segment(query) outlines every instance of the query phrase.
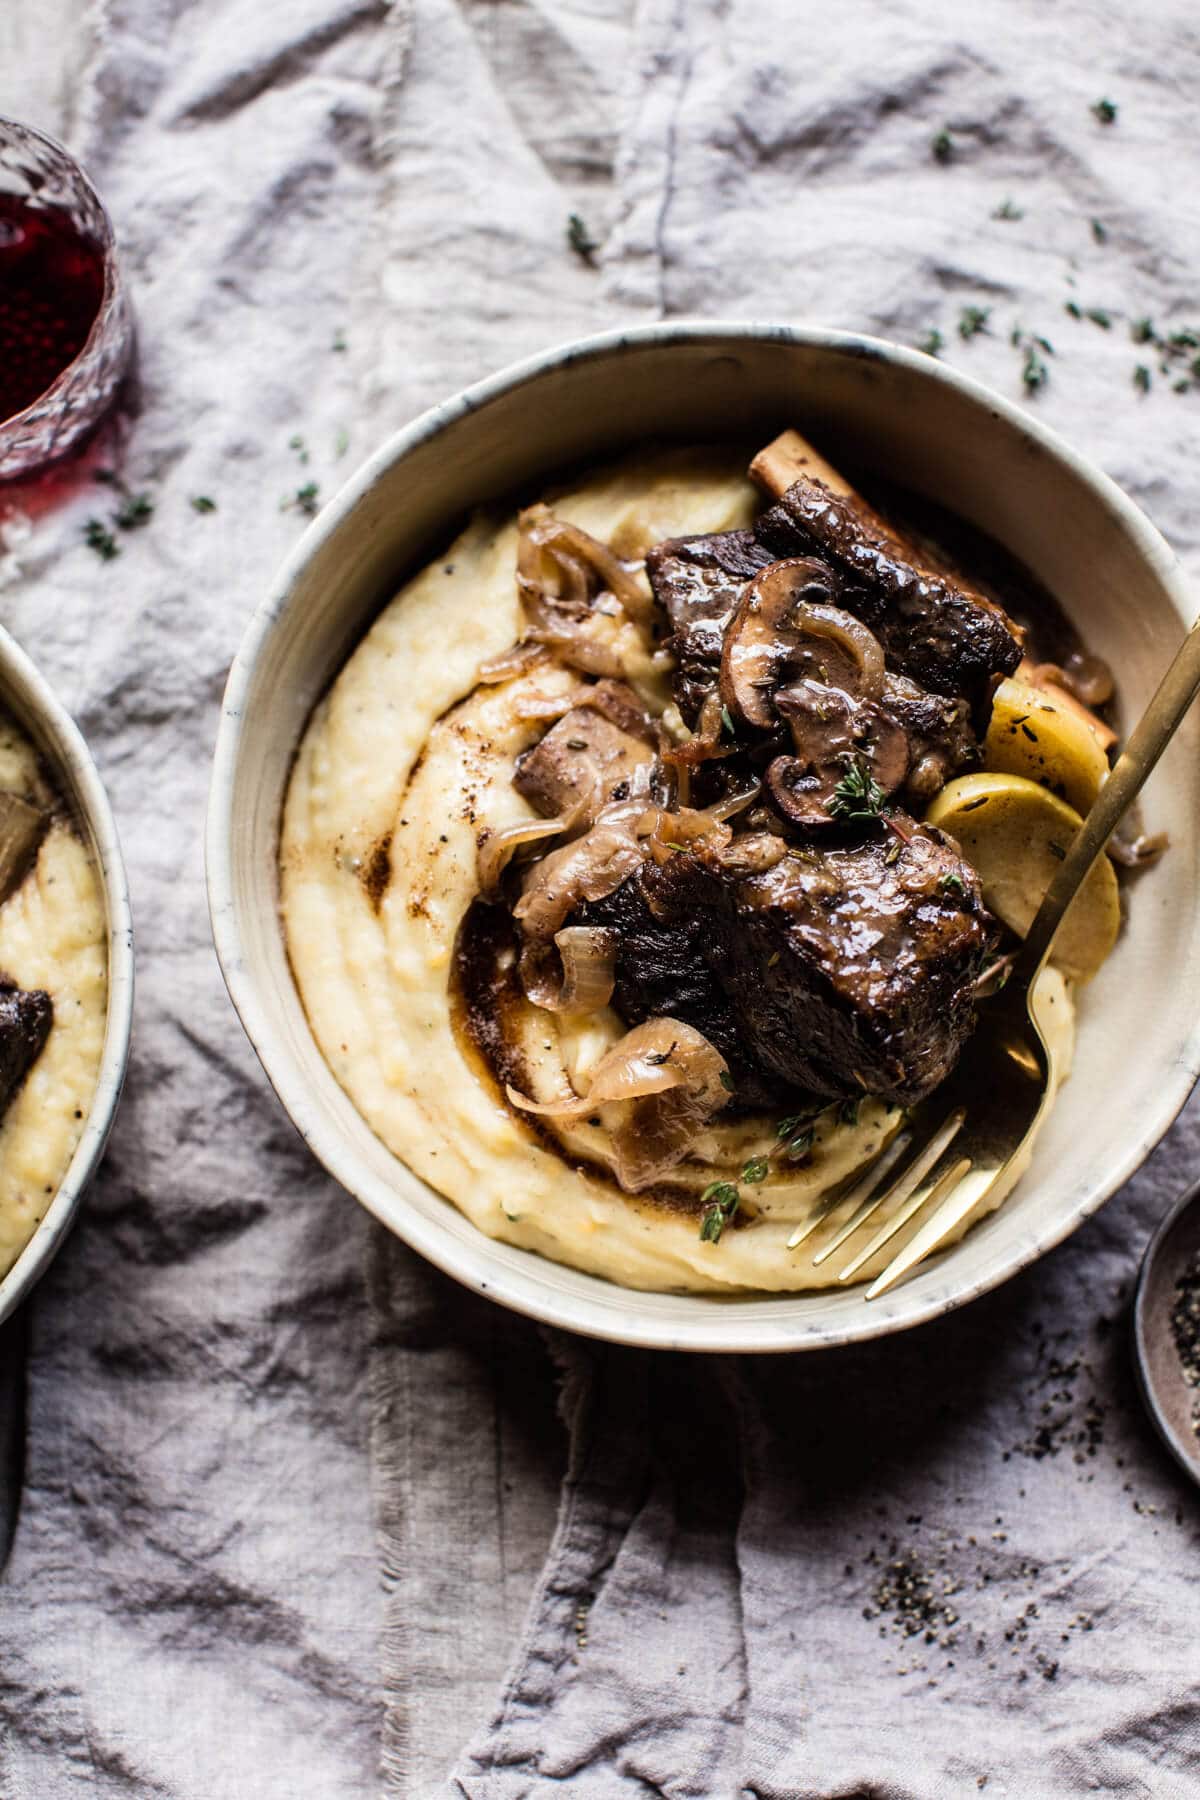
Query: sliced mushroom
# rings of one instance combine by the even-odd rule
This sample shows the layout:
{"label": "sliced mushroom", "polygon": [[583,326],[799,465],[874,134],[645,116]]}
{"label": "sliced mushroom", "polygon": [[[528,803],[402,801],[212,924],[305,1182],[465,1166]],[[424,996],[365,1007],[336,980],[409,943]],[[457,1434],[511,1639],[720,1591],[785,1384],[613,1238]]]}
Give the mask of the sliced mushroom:
{"label": "sliced mushroom", "polygon": [[749,583],[725,633],[720,672],[720,693],[726,706],[749,725],[768,730],[775,725],[774,695],[779,688],[799,678],[812,680],[856,698],[875,699],[883,684],[884,666],[882,650],[872,633],[856,619],[832,604],[833,582],[827,566],[810,558],[792,558],[770,565]]}
{"label": "sliced mushroom", "polygon": [[766,776],[767,788],[779,812],[791,823],[800,827],[813,828],[827,826],[833,821],[827,806],[837,782],[832,783],[809,769],[800,758],[785,755],[775,758],[768,767]]}
{"label": "sliced mushroom", "polygon": [[806,680],[776,694],[776,704],[791,728],[795,755],[776,758],[768,770],[768,787],[779,810],[793,823],[810,827],[834,822],[828,805],[848,769],[863,764],[884,794],[892,794],[904,783],[910,763],[910,744],[906,731],[876,704],[853,700],[846,694]]}

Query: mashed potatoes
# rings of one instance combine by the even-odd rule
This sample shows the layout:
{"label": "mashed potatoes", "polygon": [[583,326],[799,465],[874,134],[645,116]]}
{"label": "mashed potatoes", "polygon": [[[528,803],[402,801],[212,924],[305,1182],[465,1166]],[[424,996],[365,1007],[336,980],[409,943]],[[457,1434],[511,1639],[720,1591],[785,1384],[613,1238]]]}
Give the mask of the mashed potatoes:
{"label": "mashed potatoes", "polygon": [[[623,1193],[604,1168],[604,1128],[583,1120],[561,1129],[557,1145],[511,1109],[469,1037],[457,1026],[451,990],[458,931],[477,891],[476,857],[479,832],[534,816],[510,783],[514,757],[546,728],[529,715],[571,677],[547,665],[490,686],[477,684],[479,664],[511,647],[523,630],[514,576],[517,542],[516,520],[480,517],[385,609],[313,716],[300,749],[286,801],[281,844],[281,899],[291,963],[313,1032],[335,1076],[385,1145],[490,1235],[633,1287],[719,1291],[788,1290],[829,1285],[859,1246],[853,1241],[815,1270],[811,1258],[846,1216],[839,1208],[794,1252],[786,1247],[792,1232],[899,1130],[903,1115],[873,1099],[820,1115],[809,1160],[795,1166],[775,1161],[765,1182],[744,1188],[740,1222],[713,1244],[698,1237],[698,1195],[715,1178],[733,1178],[775,1144],[775,1119],[714,1120],[670,1179],[676,1203]],[[555,511],[633,559],[664,537],[747,524],[758,508],[738,455],[667,452],[625,461],[553,500]],[[578,1086],[625,1028],[608,1009],[573,1022],[522,1002],[508,1022],[536,1099],[552,1098]],[[1059,1069],[1070,1059],[1071,1011],[1061,978],[1047,974]],[[648,662],[637,683],[649,699],[661,678]]]}

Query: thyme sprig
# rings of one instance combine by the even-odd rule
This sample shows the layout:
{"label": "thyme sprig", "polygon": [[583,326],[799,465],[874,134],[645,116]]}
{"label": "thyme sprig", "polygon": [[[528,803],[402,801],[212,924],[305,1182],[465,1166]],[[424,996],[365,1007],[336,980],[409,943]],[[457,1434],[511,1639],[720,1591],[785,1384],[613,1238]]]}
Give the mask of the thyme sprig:
{"label": "thyme sprig", "polygon": [[724,1180],[720,1180],[709,1184],[701,1194],[701,1203],[705,1209],[702,1215],[699,1234],[701,1242],[718,1243],[725,1227],[737,1213],[741,1198],[737,1184]]}
{"label": "thyme sprig", "polygon": [[853,759],[845,775],[838,783],[828,804],[828,811],[832,817],[850,822],[876,819],[883,813],[887,795],[874,777],[865,758],[860,755]]}

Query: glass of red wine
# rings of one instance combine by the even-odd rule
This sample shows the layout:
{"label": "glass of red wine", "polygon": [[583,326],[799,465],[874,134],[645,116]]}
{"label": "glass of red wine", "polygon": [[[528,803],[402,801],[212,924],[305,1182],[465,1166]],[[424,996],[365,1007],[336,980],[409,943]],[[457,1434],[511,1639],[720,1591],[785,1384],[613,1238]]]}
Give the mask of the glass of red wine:
{"label": "glass of red wine", "polygon": [[0,482],[31,478],[78,448],[112,408],[133,356],[133,320],[116,261],[111,227],[100,200],[83,171],[60,144],[31,127],[0,116]]}

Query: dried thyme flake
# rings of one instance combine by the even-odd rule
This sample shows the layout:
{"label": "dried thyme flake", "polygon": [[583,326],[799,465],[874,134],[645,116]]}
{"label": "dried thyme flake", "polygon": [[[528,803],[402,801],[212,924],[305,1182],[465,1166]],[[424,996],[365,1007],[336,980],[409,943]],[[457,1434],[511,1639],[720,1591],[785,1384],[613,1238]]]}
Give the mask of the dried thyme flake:
{"label": "dried thyme flake", "polygon": [[931,151],[935,160],[944,165],[952,160],[955,148],[953,139],[949,128],[944,128],[931,139]]}
{"label": "dried thyme flake", "polygon": [[214,513],[217,509],[217,504],[212,498],[206,495],[196,495],[191,497],[189,504],[196,513],[204,515]]}
{"label": "dried thyme flake", "polygon": [[1118,106],[1110,99],[1106,97],[1100,99],[1091,105],[1090,110],[1099,122],[1104,125],[1110,125],[1116,122],[1118,115]]}
{"label": "dried thyme flake", "polygon": [[1011,198],[1006,198],[1002,204],[993,211],[991,215],[992,219],[1002,221],[1013,221],[1022,219],[1024,215],[1023,210],[1016,207]]}
{"label": "dried thyme flake", "polygon": [[921,352],[936,357],[945,344],[944,335],[936,328],[931,328],[923,334],[916,346]]}
{"label": "dried thyme flake", "polygon": [[1147,393],[1151,390],[1152,378],[1151,371],[1146,364],[1137,364],[1134,370],[1132,378],[1135,386],[1141,393]]}

